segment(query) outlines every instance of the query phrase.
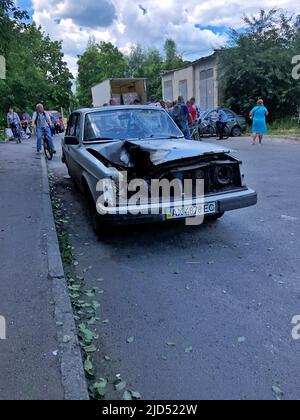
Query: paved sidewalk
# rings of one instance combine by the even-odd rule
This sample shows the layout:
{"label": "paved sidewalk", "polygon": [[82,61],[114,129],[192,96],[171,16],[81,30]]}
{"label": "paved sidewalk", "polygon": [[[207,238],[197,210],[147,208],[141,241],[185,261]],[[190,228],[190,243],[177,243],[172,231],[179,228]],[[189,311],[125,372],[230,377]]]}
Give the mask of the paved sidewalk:
{"label": "paved sidewalk", "polygon": [[19,399],[58,400],[66,398],[62,381],[60,354],[56,355],[58,348],[54,301],[51,281],[48,276],[47,239],[47,224],[44,216],[42,170],[41,157],[37,156],[34,147],[35,141],[31,141],[20,145],[13,144],[0,144],[0,289],[0,316],[5,317],[7,329],[7,340],[0,340],[0,400],[6,399],[13,400]]}

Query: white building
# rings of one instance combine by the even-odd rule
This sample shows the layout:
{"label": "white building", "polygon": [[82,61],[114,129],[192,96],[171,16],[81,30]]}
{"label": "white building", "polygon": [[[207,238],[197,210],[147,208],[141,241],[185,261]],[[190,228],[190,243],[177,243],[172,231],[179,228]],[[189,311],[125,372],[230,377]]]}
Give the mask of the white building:
{"label": "white building", "polygon": [[207,57],[201,58],[178,69],[164,72],[162,76],[162,80],[163,98],[165,101],[170,100],[170,101],[177,100],[178,96],[183,96],[185,100],[195,97],[197,104],[200,104],[201,110],[217,108],[219,99],[218,78],[218,62],[217,51],[215,53]]}

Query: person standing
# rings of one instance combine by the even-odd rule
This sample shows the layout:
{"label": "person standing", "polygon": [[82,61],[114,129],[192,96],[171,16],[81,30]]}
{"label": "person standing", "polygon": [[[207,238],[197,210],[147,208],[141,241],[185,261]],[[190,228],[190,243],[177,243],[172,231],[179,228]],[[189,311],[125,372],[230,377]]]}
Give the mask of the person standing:
{"label": "person standing", "polygon": [[56,152],[50,127],[51,125],[51,120],[49,114],[45,112],[44,107],[42,104],[38,104],[36,108],[36,111],[33,116],[32,120],[37,132],[37,152],[40,153],[42,149],[42,138],[44,133],[47,137],[47,139],[52,150],[55,155]]}
{"label": "person standing", "polygon": [[259,99],[256,106],[251,110],[250,115],[251,119],[253,120],[252,129],[253,136],[252,137],[253,141],[253,145],[257,145],[256,144],[257,135],[259,138],[259,144],[262,145],[263,137],[263,135],[267,133],[268,131],[267,129],[266,118],[269,114],[268,110],[264,105],[264,101],[261,99]]}
{"label": "person standing", "polygon": [[228,117],[226,113],[222,107],[220,105],[217,110],[219,120],[216,123],[217,133],[219,136],[219,140],[223,140],[224,138],[224,132],[228,122]]}
{"label": "person standing", "polygon": [[7,116],[7,125],[12,131],[14,136],[18,141],[19,143],[21,140],[21,122],[19,117],[17,113],[15,111],[14,113],[14,108],[11,106],[8,111]]}
{"label": "person standing", "polygon": [[200,106],[196,104],[196,100],[193,96],[193,98],[191,98],[190,102],[192,106],[195,110],[197,114],[197,119],[199,119],[201,115],[201,110]]}
{"label": "person standing", "polygon": [[188,110],[189,108],[190,115],[189,120],[190,124],[194,124],[197,120],[198,117],[196,108],[194,106],[191,101],[188,101],[187,104]]}
{"label": "person standing", "polygon": [[177,104],[174,107],[173,111],[172,116],[174,120],[183,133],[185,137],[187,140],[191,140],[191,138],[188,121],[189,120],[190,112],[187,106],[184,101],[183,97],[179,95]]}

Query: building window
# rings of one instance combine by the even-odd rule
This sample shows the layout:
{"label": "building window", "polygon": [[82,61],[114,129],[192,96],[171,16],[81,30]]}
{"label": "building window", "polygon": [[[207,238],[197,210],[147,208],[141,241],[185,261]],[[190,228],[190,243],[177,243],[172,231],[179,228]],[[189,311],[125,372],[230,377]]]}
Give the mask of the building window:
{"label": "building window", "polygon": [[165,81],[164,84],[164,100],[167,101],[172,101],[174,100],[173,93],[173,84],[172,80],[168,81]]}
{"label": "building window", "polygon": [[214,74],[214,70],[215,69],[211,68],[200,72],[200,105],[202,110],[210,109],[214,109],[215,97],[215,87]]}
{"label": "building window", "polygon": [[200,72],[200,80],[204,80],[209,79],[214,77],[214,70],[213,68],[209,68],[211,69],[205,70]]}
{"label": "building window", "polygon": [[182,96],[185,102],[186,100],[187,102],[188,96],[188,91],[187,84],[187,80],[183,80],[179,82],[179,96]]}

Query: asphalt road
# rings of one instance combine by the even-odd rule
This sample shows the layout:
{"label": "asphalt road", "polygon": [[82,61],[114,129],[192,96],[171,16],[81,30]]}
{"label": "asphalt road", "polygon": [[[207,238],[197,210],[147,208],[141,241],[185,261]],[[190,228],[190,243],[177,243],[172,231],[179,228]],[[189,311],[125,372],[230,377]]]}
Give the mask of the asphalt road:
{"label": "asphalt road", "polygon": [[[99,298],[103,304],[98,316],[109,323],[99,324],[99,352],[96,357],[98,370],[104,375],[111,371],[121,374],[130,389],[140,392],[144,399],[277,399],[272,387],[277,386],[283,391],[285,399],[300,399],[300,372],[299,368],[300,342],[292,340],[292,318],[300,312],[300,256],[299,252],[300,178],[300,142],[268,138],[262,147],[253,147],[248,138],[229,140],[228,144],[243,160],[247,183],[259,192],[259,204],[255,207],[229,213],[217,223],[207,223],[199,227],[191,227],[180,224],[141,226],[114,230],[106,237],[97,240],[90,226],[84,199],[74,189],[71,181],[65,178],[66,170],[58,159],[49,165],[57,177],[56,184],[69,221],[67,228],[79,264],[77,271],[85,276],[86,287],[98,286],[105,292]],[[112,361],[108,366],[103,360],[104,355],[109,355]],[[132,336],[135,342],[128,344],[127,339]],[[192,352],[184,352],[190,347],[194,348]]]}

